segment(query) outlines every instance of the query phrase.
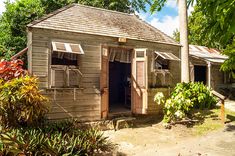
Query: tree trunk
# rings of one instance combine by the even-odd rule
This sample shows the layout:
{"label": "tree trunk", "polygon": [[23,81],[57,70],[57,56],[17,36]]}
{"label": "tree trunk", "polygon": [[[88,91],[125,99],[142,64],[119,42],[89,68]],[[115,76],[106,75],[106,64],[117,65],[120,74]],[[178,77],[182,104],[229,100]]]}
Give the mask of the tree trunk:
{"label": "tree trunk", "polygon": [[179,11],[180,27],[179,25],[180,31],[180,44],[182,45],[181,50],[181,82],[186,82],[186,83],[190,81],[189,64],[189,53],[188,36],[188,27],[187,22],[188,24],[187,17],[187,7],[186,0],[178,0],[179,7]]}

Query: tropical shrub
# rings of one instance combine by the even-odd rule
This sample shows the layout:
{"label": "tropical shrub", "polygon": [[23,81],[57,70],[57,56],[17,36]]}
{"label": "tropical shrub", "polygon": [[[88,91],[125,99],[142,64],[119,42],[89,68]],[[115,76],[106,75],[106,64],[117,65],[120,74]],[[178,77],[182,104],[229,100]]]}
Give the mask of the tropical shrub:
{"label": "tropical shrub", "polygon": [[[50,156],[65,155],[71,156],[78,155],[92,155],[97,154],[103,152],[110,151],[113,149],[114,145],[107,140],[107,137],[104,137],[102,133],[98,130],[94,128],[84,129],[86,130],[75,129],[71,129],[65,133],[62,131],[57,130],[52,132],[52,129],[48,131],[41,128],[33,129],[35,128],[20,128],[18,129],[7,129],[1,131],[0,142],[2,141],[2,149],[0,145],[0,155],[25,155],[29,156],[40,155],[46,155]],[[54,127],[50,125],[49,127]]]}
{"label": "tropical shrub", "polygon": [[210,89],[205,86],[201,83],[197,82],[195,83],[192,82],[188,83],[178,83],[171,94],[170,98],[166,100],[165,99],[164,95],[161,93],[157,93],[154,98],[154,101],[158,104],[164,104],[164,110],[163,108],[164,118],[164,122],[169,122],[173,121],[180,120],[188,116],[190,111],[194,108],[199,109],[197,108],[204,109],[208,109],[213,107],[216,103],[216,98],[211,94]]}
{"label": "tropical shrub", "polygon": [[48,99],[42,95],[38,87],[37,78],[28,76],[24,76],[26,77],[15,78],[10,80],[11,81],[4,82],[4,80],[0,80],[0,115],[2,122],[5,126],[9,126],[28,125],[36,124],[48,111],[49,107],[48,103]]}
{"label": "tropical shrub", "polygon": [[186,98],[186,99],[190,99],[193,104],[193,107],[196,108],[204,109],[205,108],[209,108],[207,109],[214,107],[216,103],[216,99],[212,94],[210,89],[202,83],[200,82],[191,82],[189,83],[178,83],[174,89],[174,90],[171,95],[172,98],[175,98],[178,94],[182,93],[182,96]]}
{"label": "tropical shrub", "polygon": [[15,60],[9,61],[1,60],[0,63],[0,79],[2,79],[4,81],[8,81],[15,78],[19,78],[23,76],[27,75],[27,71],[23,69],[23,61],[21,60]]}

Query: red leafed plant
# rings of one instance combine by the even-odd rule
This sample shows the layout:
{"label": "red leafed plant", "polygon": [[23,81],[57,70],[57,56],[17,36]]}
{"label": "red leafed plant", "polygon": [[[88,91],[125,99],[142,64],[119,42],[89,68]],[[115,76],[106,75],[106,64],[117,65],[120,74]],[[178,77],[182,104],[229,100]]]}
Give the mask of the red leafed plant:
{"label": "red leafed plant", "polygon": [[2,60],[0,62],[0,79],[3,79],[4,81],[8,81],[14,78],[19,78],[19,77],[27,75],[27,70],[23,69],[23,61],[18,59],[19,60],[14,60],[10,61]]}

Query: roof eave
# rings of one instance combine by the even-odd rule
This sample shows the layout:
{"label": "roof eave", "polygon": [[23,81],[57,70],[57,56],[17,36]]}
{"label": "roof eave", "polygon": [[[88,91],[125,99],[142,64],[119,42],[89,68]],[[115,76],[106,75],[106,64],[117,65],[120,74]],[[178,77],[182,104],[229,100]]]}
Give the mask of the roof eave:
{"label": "roof eave", "polygon": [[124,37],[131,40],[135,40],[149,42],[161,44],[165,44],[175,46],[179,46],[179,47],[183,46],[181,44],[173,43],[164,42],[158,41],[149,40],[136,38],[127,37],[123,36],[119,36],[109,35],[96,33],[92,33],[80,31],[72,31],[64,29],[54,29],[46,27],[40,27],[32,25],[32,26],[29,27],[32,28],[44,29],[51,30],[60,31],[69,32],[73,32],[82,34],[93,35],[101,36],[110,37],[118,38],[120,37]]}

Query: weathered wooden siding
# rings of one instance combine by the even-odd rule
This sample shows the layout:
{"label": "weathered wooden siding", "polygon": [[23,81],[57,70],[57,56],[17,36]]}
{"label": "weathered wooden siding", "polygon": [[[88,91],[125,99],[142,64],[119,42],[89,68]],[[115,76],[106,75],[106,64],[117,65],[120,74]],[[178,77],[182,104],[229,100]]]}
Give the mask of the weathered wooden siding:
{"label": "weathered wooden siding", "polygon": [[[96,120],[100,119],[100,93],[99,89],[100,75],[100,54],[100,42],[98,42],[94,39],[90,38],[85,38],[77,34],[62,32],[45,30],[37,29],[33,29],[32,32],[33,33],[32,40],[32,73],[39,77],[39,84],[40,88],[44,89],[44,93],[49,97],[52,103],[51,112],[48,117],[52,119],[57,119],[75,117],[81,120]],[[50,75],[49,68],[50,62],[51,42],[53,41],[69,42],[76,43],[80,43],[85,53],[84,55],[80,55],[79,61],[80,69],[83,75],[80,86],[81,89],[49,89],[50,83]]]}
{"label": "weathered wooden siding", "polygon": [[75,118],[77,118],[82,121],[93,120],[99,120],[100,118],[100,95],[99,90],[87,89],[59,89],[55,90],[47,90],[46,95],[50,97],[50,102],[52,103],[51,112],[48,116],[51,119]]}
{"label": "weathered wooden siding", "polygon": [[211,87],[217,91],[219,91],[218,85],[224,84],[224,74],[221,70],[220,72],[220,65],[212,65],[211,68]]}
{"label": "weathered wooden siding", "polygon": [[[158,74],[156,75],[152,70],[152,63],[153,59],[152,58],[154,54],[154,52],[158,50],[161,51],[166,52],[170,52],[172,53],[179,58],[180,58],[180,51],[178,47],[174,47],[170,46],[164,47],[158,47],[149,49],[148,58],[148,85],[149,83],[148,92],[148,102],[147,113],[150,114],[161,114],[162,112],[162,106],[157,105],[154,101],[154,96],[157,92],[161,92],[166,96],[164,97],[169,97],[170,93],[170,92],[175,85],[181,81],[180,62],[181,61],[169,61],[169,70],[170,74],[166,74],[165,77],[165,84],[168,84],[165,86],[170,86],[168,87],[162,87],[160,86],[162,83],[164,76],[160,74]],[[157,83],[158,84],[160,85],[157,87],[155,87]]]}
{"label": "weathered wooden siding", "polygon": [[[173,87],[174,86],[181,81],[180,63],[180,61],[169,61],[169,73],[165,74],[165,76],[163,74],[157,74],[151,69],[153,69],[152,65],[153,67],[152,60],[153,62],[154,52],[157,51],[170,52],[172,53],[179,58],[180,58],[179,48],[175,47],[176,48],[172,47],[168,46],[170,47],[161,48],[157,48],[149,49],[148,62],[148,80],[149,88],[154,88],[164,86],[169,86]],[[164,76],[165,78],[165,83],[163,83],[164,79]]]}
{"label": "weathered wooden siding", "polygon": [[[222,65],[216,64],[211,63],[211,78],[212,79],[208,80],[208,73],[207,74],[207,84],[209,80],[211,83],[211,88],[217,91],[219,91],[218,85],[224,84],[225,83],[224,80],[224,72],[220,71],[220,66]],[[192,58],[191,56],[190,61],[190,62],[192,66],[195,65],[205,66],[207,67],[207,71],[205,72],[208,72],[208,64],[207,63],[205,60],[197,58]],[[193,74],[194,74],[194,72],[190,73]]]}
{"label": "weathered wooden siding", "polygon": [[27,57],[29,61],[28,62],[28,69],[31,74],[32,66],[32,60],[31,62],[32,58],[32,32],[28,31],[27,32],[27,44],[28,50]]}
{"label": "weathered wooden siding", "polygon": [[[156,50],[166,51],[168,50],[178,55],[179,51],[179,47],[174,45],[168,45],[150,42],[131,40],[127,40],[127,43],[124,45],[118,45],[118,38],[110,37],[106,37],[69,32],[34,28],[30,30],[32,33],[32,51],[30,60],[33,74],[39,77],[39,84],[41,89],[44,89],[44,94],[48,95],[53,104],[51,110],[51,112],[48,116],[53,119],[58,119],[72,117],[76,117],[82,120],[96,120],[100,119],[101,115],[100,79],[101,61],[101,45],[126,47],[135,48],[148,48],[148,50],[152,52]],[[73,89],[59,89],[55,91],[54,89],[49,89],[50,79],[50,74],[49,70],[51,46],[51,41],[66,42],[77,43],[81,44],[85,54],[80,57],[80,69],[83,74],[83,77],[81,81],[80,89],[77,89],[75,93]],[[180,81],[180,67],[178,62],[177,65],[173,64],[170,67],[173,72],[173,82],[176,83]],[[150,70],[151,65],[148,65],[148,81],[151,82],[153,77]],[[151,59],[148,59],[148,63],[151,63]],[[152,55],[149,52],[148,55]]]}
{"label": "weathered wooden siding", "polygon": [[167,98],[169,97],[171,92],[173,88],[169,88],[171,87],[167,88],[152,88],[148,90],[148,106],[147,113],[150,114],[163,114],[163,105],[159,105],[155,102],[154,101],[154,97],[157,92],[162,92],[165,97]]}

